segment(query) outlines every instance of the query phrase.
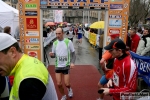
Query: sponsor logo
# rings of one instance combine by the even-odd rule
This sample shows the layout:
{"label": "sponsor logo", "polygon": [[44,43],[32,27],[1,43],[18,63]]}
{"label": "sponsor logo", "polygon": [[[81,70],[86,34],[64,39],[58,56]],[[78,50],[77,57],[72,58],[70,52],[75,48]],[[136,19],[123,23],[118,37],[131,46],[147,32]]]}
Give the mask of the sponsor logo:
{"label": "sponsor logo", "polygon": [[26,39],[26,43],[39,43],[39,38],[28,38],[30,39]]}
{"label": "sponsor logo", "polygon": [[25,16],[37,16],[37,11],[25,11]]}
{"label": "sponsor logo", "polygon": [[122,18],[122,15],[109,15],[109,18]]}
{"label": "sponsor logo", "polygon": [[118,29],[110,29],[109,32],[111,34],[120,34],[120,30]]}
{"label": "sponsor logo", "polygon": [[26,36],[39,36],[39,32],[37,31],[27,31],[25,32]]}
{"label": "sponsor logo", "polygon": [[40,0],[40,4],[43,5],[47,5],[48,4],[47,0]]}
{"label": "sponsor logo", "polygon": [[26,23],[27,29],[37,29],[37,18],[26,18]]}
{"label": "sponsor logo", "polygon": [[147,92],[126,92],[120,93],[120,99],[123,100],[123,99],[126,100],[130,100],[128,99],[133,100],[139,100],[137,99],[142,100],[149,100],[150,99],[149,94],[150,93],[146,91],[150,91],[148,90],[145,91]]}
{"label": "sponsor logo", "polygon": [[37,4],[25,4],[25,9],[37,9]]}
{"label": "sponsor logo", "polygon": [[110,14],[121,14],[122,10],[118,11],[116,10],[112,10],[111,9]]}
{"label": "sponsor logo", "polygon": [[28,51],[28,54],[29,56],[37,58],[37,52],[35,51]]}
{"label": "sponsor logo", "polygon": [[26,2],[32,2],[36,0],[34,0],[23,0]]}
{"label": "sponsor logo", "polygon": [[123,8],[123,4],[110,4],[110,10],[122,10]]}
{"label": "sponsor logo", "polygon": [[38,45],[26,45],[26,49],[37,50],[41,49],[40,48],[40,46]]}
{"label": "sponsor logo", "polygon": [[122,19],[109,19],[109,27],[121,27],[122,25]]}

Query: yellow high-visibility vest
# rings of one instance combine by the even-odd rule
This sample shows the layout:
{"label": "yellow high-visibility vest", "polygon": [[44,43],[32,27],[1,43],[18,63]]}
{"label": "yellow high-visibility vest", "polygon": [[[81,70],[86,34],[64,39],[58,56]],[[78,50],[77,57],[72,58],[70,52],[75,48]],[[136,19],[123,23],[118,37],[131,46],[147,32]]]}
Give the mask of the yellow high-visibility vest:
{"label": "yellow high-visibility vest", "polygon": [[19,100],[19,88],[20,84],[24,79],[31,78],[35,78],[41,80],[41,82],[43,82],[45,86],[49,83],[48,82],[49,75],[48,71],[42,62],[35,58],[29,56],[25,54],[23,54],[23,55],[14,68],[11,73],[11,75],[14,75],[14,79],[12,89],[11,91],[9,100]]}

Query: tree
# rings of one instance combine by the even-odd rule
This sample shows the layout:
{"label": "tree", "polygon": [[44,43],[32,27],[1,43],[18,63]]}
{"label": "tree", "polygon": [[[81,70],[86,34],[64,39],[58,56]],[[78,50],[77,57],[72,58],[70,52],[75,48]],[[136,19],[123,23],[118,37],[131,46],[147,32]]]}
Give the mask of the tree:
{"label": "tree", "polygon": [[130,9],[129,7],[130,11],[129,16],[129,21],[132,27],[133,25],[134,27],[138,25],[139,21],[144,21],[145,23],[145,17],[146,19],[149,13],[150,7],[150,0],[131,0],[130,3]]}

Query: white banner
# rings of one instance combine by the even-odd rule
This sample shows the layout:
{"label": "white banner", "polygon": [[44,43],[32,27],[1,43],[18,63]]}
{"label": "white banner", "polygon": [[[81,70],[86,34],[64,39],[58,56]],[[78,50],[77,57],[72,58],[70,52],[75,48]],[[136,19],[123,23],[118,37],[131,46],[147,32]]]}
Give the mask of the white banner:
{"label": "white banner", "polygon": [[46,47],[50,42],[56,38],[56,36],[55,31],[54,31],[50,33],[47,38],[44,39],[44,47]]}
{"label": "white banner", "polygon": [[89,31],[86,31],[84,28],[84,35],[88,40],[89,38]]}
{"label": "white banner", "polygon": [[54,11],[55,17],[55,22],[63,22],[63,10],[56,10]]}

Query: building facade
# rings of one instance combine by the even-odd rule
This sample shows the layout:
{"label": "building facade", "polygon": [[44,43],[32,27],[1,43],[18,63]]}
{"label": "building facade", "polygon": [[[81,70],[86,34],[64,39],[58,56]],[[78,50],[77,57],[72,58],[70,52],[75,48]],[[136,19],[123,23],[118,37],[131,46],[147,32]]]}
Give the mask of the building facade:
{"label": "building facade", "polygon": [[[65,10],[64,12],[63,19],[65,22],[74,23],[92,23],[98,21],[98,11],[90,11],[76,10]],[[103,11],[101,11],[100,14],[100,20],[104,21],[105,12]],[[89,14],[89,19],[88,17]]]}

